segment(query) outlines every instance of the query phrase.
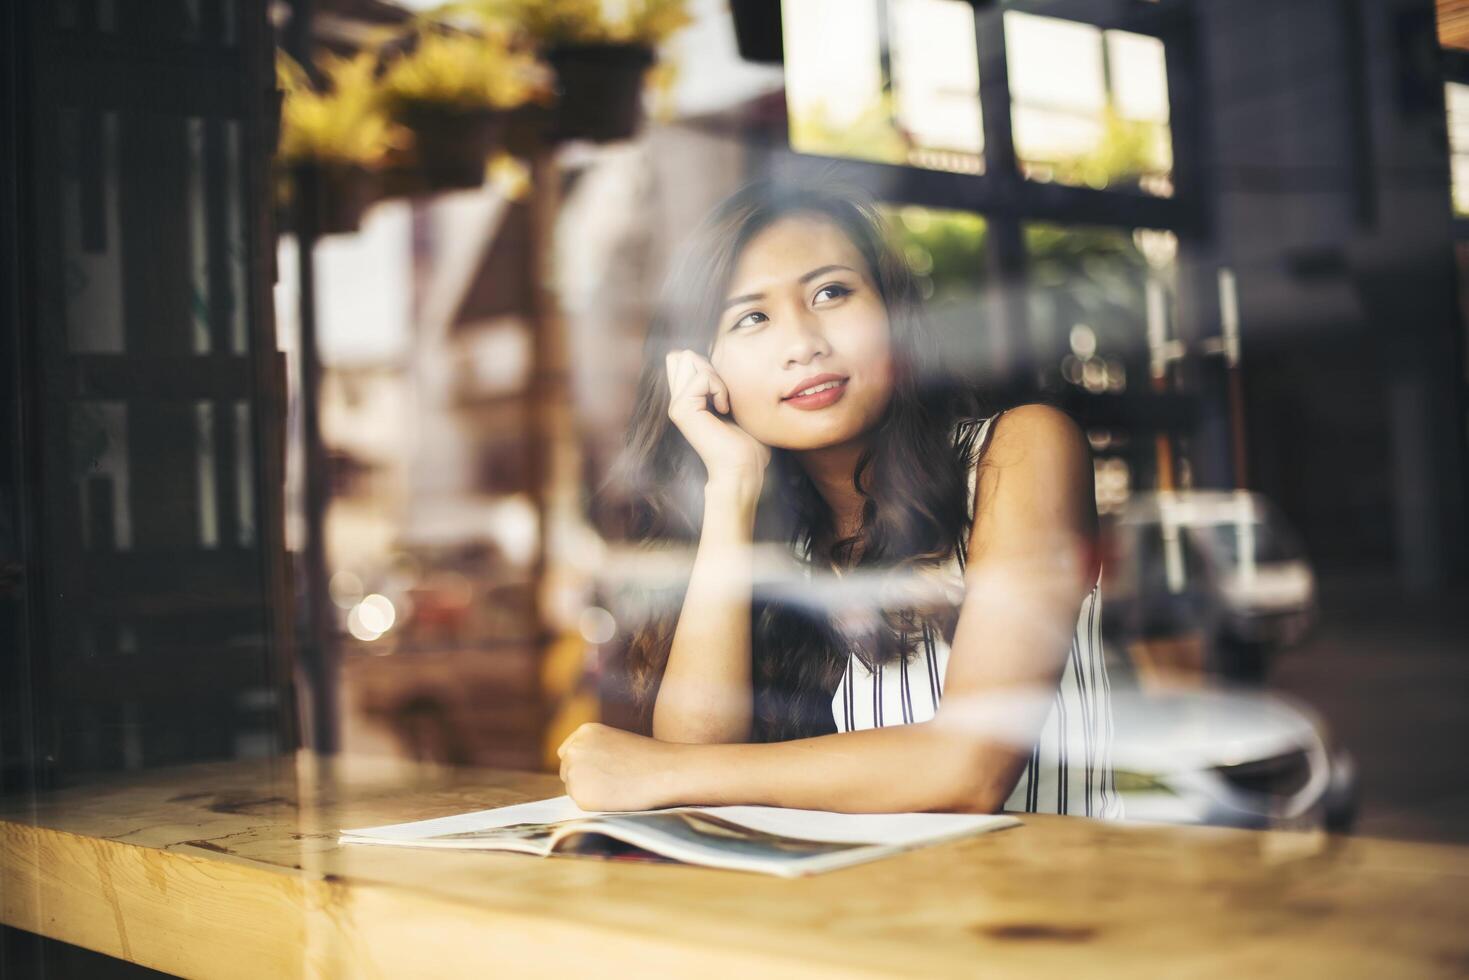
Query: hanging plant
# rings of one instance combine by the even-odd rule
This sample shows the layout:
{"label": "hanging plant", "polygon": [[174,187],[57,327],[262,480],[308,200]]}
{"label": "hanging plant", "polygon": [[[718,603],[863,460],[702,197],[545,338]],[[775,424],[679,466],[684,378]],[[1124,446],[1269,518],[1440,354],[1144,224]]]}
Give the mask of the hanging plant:
{"label": "hanging plant", "polygon": [[370,51],[349,59],[327,55],[322,62],[323,89],[314,88],[302,67],[282,52],[277,55],[277,84],[283,92],[278,158],[280,165],[276,203],[290,214],[300,198],[315,199],[316,232],[326,234],[355,231],[376,193],[376,173],[391,150],[406,143],[407,133],[391,122],[381,108],[374,78],[376,58]]}
{"label": "hanging plant", "polygon": [[574,45],[632,45],[653,49],[691,22],[686,0],[558,0],[488,0],[471,6],[482,11],[491,11],[518,24],[544,48]]}
{"label": "hanging plant", "polygon": [[552,124],[553,136],[559,139],[585,139],[601,142],[628,138],[635,134],[643,118],[642,98],[645,76],[656,59],[656,48],[692,20],[684,0],[468,0],[444,6],[443,11],[472,13],[488,20],[513,25],[541,50],[554,71],[558,98]]}
{"label": "hanging plant", "polygon": [[504,143],[509,113],[522,106],[549,104],[553,95],[549,70],[527,49],[516,45],[507,29],[486,23],[475,33],[428,24],[411,39],[409,50],[388,60],[380,82],[381,102],[388,113],[413,133],[413,145],[402,162],[422,177],[430,189],[479,186],[484,180],[487,162]]}
{"label": "hanging plant", "polygon": [[640,128],[644,113],[642,101],[645,74],[655,61],[650,48],[626,44],[579,44],[559,46],[548,50],[547,59],[555,70],[559,97],[553,127],[553,135],[562,140],[584,139],[596,142],[607,142],[631,138]]}

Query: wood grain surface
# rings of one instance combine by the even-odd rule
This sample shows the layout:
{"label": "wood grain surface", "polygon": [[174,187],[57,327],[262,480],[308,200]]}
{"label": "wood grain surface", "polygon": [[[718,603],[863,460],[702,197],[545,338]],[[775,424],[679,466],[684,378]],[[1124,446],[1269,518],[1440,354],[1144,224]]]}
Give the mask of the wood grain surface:
{"label": "wood grain surface", "polygon": [[292,757],[199,765],[123,775],[25,802],[0,802],[0,917],[6,924],[189,977],[719,976],[1002,976],[1006,975],[1253,976],[1460,976],[1469,971],[1469,848],[1296,833],[1110,824],[1074,817],[1024,816],[1024,826],[809,878],[791,880],[689,867],[337,844],[336,830],[445,815],[561,794],[559,779],[543,774],[444,767],[362,758],[322,759],[304,752]]}

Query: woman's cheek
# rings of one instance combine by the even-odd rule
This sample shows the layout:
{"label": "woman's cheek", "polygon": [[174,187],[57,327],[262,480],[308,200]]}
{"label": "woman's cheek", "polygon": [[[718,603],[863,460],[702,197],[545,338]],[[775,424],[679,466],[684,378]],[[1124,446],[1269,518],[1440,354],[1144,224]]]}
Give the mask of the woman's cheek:
{"label": "woman's cheek", "polygon": [[733,388],[731,388],[731,407],[735,420],[740,426],[758,437],[758,433],[763,433],[768,426],[769,411],[764,404],[765,399],[745,385],[737,397]]}
{"label": "woman's cheek", "polygon": [[745,426],[747,420],[751,421],[755,420],[759,398],[757,393],[758,385],[752,380],[748,365],[740,363],[737,358],[727,357],[722,359],[722,364],[711,359],[711,364],[726,386],[729,392],[731,413],[741,425]]}

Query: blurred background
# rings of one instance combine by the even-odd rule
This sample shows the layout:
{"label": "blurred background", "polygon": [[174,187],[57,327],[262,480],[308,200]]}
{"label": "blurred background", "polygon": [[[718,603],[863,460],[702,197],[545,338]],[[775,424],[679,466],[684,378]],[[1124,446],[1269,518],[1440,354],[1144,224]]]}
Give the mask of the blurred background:
{"label": "blurred background", "polygon": [[616,599],[631,561],[602,484],[622,441],[650,307],[672,253],[708,208],[751,177],[836,174],[880,199],[951,353],[998,406],[1043,399],[1073,414],[1090,438],[1106,538],[1105,637],[1116,701],[1119,782],[1133,818],[1255,826],[1313,826],[1414,839],[1469,840],[1469,774],[1452,747],[1469,743],[1465,285],[1469,271],[1469,2],[1443,0],[485,0],[445,5],[374,0],[24,0],[5,7],[0,373],[5,439],[0,474],[0,791],[16,793],[157,766],[313,750],[554,772],[555,746],[581,721],[631,724],[619,662],[630,625]]}

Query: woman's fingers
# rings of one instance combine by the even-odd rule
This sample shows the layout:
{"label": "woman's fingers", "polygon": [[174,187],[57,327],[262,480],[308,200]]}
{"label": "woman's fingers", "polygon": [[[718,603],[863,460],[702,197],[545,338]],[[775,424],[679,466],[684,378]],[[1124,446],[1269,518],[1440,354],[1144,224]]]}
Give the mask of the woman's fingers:
{"label": "woman's fingers", "polygon": [[692,387],[691,394],[696,393],[700,396],[712,399],[715,410],[723,414],[728,414],[728,390],[722,380],[707,361],[699,359],[693,362],[696,381]]}
{"label": "woman's fingers", "polygon": [[714,372],[711,365],[709,372],[710,389],[716,411],[727,416],[730,412],[729,391],[722,379]]}
{"label": "woman's fingers", "polygon": [[769,449],[739,427],[732,415],[731,395],[728,387],[708,360],[689,350],[669,352],[667,362],[670,390],[668,416],[702,460],[711,475],[728,470],[745,473],[763,470],[769,459]]}
{"label": "woman's fingers", "polygon": [[703,410],[708,407],[706,399],[713,398],[717,410],[726,415],[729,411],[729,397],[727,388],[706,359],[689,350],[671,351],[666,358],[670,391],[670,416],[677,415],[681,409]]}

